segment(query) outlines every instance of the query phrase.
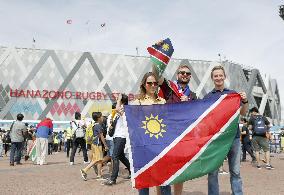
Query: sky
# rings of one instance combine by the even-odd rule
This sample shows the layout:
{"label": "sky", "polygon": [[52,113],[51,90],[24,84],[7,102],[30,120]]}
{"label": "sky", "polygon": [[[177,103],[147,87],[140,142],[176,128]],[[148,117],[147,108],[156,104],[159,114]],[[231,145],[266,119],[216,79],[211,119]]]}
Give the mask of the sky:
{"label": "sky", "polygon": [[[284,54],[284,21],[279,16],[279,6],[284,4],[284,0],[241,0],[237,1],[227,0],[177,0],[173,1],[165,0],[150,1],[110,0],[99,1],[95,0],[17,0],[0,0],[0,46],[32,47],[34,37],[36,48],[83,51],[89,51],[97,53],[106,53],[136,55],[136,46],[140,55],[148,56],[146,49],[149,45],[161,39],[169,37],[175,47],[174,58],[180,58],[208,60],[219,60],[219,52],[224,59],[259,69],[262,74],[268,74],[277,80],[282,104],[284,104]],[[72,24],[67,24],[66,20],[72,20]],[[102,23],[106,25],[101,27]],[[282,105],[282,114],[284,109]]]}

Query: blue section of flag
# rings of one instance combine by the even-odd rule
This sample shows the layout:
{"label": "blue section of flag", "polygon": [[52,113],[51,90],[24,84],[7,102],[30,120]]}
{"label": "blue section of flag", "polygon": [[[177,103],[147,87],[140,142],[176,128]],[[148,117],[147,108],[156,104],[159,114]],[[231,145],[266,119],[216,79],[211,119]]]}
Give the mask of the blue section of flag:
{"label": "blue section of flag", "polygon": [[[183,102],[172,104],[159,105],[143,106],[140,105],[136,106],[132,105],[125,106],[125,111],[130,140],[131,149],[133,162],[134,172],[136,172],[147,164],[157,156],[179,136],[183,133],[186,128],[188,127],[200,117],[216,100],[216,98],[211,98],[204,100],[198,100],[187,102]],[[145,134],[146,130],[143,126],[145,126],[142,121],[146,121],[146,115],[149,119],[151,115],[154,117],[158,116],[158,120],[162,120],[161,124],[167,125],[161,128],[167,132],[161,132],[162,137],[159,134],[158,139],[154,136],[157,134],[152,133],[153,137],[150,137],[150,134]],[[151,151],[147,153],[145,151]]]}
{"label": "blue section of flag", "polygon": [[168,55],[166,56],[171,57],[174,51],[173,45],[172,44],[169,38],[168,38],[164,40],[163,41],[161,45],[153,45],[151,46],[165,55]]}

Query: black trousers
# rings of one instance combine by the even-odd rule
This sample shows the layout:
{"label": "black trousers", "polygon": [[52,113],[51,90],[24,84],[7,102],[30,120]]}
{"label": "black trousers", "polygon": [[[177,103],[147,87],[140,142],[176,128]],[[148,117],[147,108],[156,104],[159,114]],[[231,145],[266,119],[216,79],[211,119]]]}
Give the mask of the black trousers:
{"label": "black trousers", "polygon": [[255,158],[251,144],[251,142],[249,141],[244,141],[242,145],[242,151],[243,155],[242,160],[246,160],[246,152],[248,152],[252,159],[252,160],[256,160],[256,158]]}
{"label": "black trousers", "polygon": [[48,155],[51,155],[53,150],[53,143],[48,143]]}
{"label": "black trousers", "polygon": [[126,142],[126,138],[115,137],[113,140],[114,144],[112,159],[113,161],[113,169],[112,174],[110,179],[113,181],[114,181],[117,179],[119,170],[119,161],[121,161],[127,168],[130,174],[130,165],[129,160],[125,157],[124,150]]}
{"label": "black trousers", "polygon": [[6,156],[9,149],[9,143],[4,143],[4,153]]}
{"label": "black trousers", "polygon": [[61,141],[63,140],[60,140],[59,145],[59,151],[61,151],[61,147],[63,142]]}
{"label": "black trousers", "polygon": [[58,144],[54,144],[53,149],[55,152],[58,152]]}
{"label": "black trousers", "polygon": [[84,161],[87,162],[88,162],[88,159],[86,147],[86,142],[84,138],[77,138],[73,141],[73,145],[72,152],[70,158],[70,162],[74,162],[74,157],[77,149],[80,144],[80,146],[83,152]]}
{"label": "black trousers", "polygon": [[66,143],[66,147],[67,157],[69,157],[70,149],[71,148],[73,143],[72,144],[72,139],[67,139]]}

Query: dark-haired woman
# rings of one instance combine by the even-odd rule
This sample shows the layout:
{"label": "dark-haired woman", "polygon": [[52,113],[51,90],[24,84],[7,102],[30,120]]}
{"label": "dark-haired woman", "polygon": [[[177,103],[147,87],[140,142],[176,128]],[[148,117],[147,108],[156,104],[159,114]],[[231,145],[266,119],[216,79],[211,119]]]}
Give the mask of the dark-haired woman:
{"label": "dark-haired woman", "polygon": [[[151,72],[147,72],[143,77],[140,86],[140,94],[139,98],[134,101],[133,104],[136,105],[146,105],[161,104],[165,104],[166,102],[166,100],[160,97],[159,98],[157,94],[158,86],[158,80],[155,75]],[[166,186],[157,187],[157,194],[168,195],[172,194],[171,193],[171,187],[168,185]],[[139,189],[139,195],[149,195],[149,188]]]}

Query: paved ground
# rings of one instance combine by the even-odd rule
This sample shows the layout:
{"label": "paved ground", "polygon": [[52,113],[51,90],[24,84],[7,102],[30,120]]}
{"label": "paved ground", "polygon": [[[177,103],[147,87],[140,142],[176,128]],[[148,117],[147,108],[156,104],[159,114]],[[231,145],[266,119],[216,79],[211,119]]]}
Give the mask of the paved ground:
{"label": "paved ground", "polygon": [[[64,153],[59,153],[48,156],[49,165],[38,166],[40,165],[34,165],[29,161],[14,167],[10,167],[8,157],[0,158],[0,181],[1,189],[0,194],[8,195],[9,194],[67,194],[113,194],[126,195],[138,194],[136,190],[131,188],[130,181],[119,178],[117,185],[110,187],[101,185],[102,181],[97,181],[93,170],[89,170],[88,181],[82,181],[80,174],[79,169],[84,167],[82,156],[75,156],[75,166],[69,165]],[[250,162],[242,163],[241,171],[244,185],[244,194],[253,195],[284,195],[284,154],[280,154],[272,158],[272,162],[275,167],[275,170],[267,170],[264,168],[259,170],[251,166]],[[183,194],[188,195],[203,195],[207,194],[207,177],[203,177],[195,180],[186,182],[184,189]],[[228,175],[219,175],[221,195],[230,195],[230,184]],[[155,194],[155,189],[151,189],[151,194]],[[107,168],[105,168],[103,173],[107,173]],[[227,168],[226,163],[225,164],[225,168]],[[122,174],[126,173],[124,170]]]}

